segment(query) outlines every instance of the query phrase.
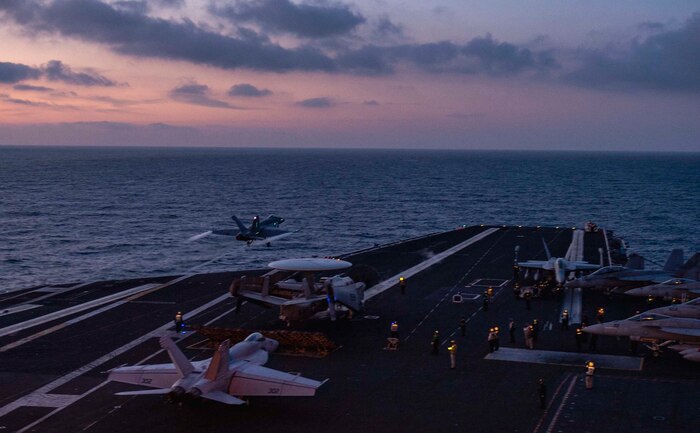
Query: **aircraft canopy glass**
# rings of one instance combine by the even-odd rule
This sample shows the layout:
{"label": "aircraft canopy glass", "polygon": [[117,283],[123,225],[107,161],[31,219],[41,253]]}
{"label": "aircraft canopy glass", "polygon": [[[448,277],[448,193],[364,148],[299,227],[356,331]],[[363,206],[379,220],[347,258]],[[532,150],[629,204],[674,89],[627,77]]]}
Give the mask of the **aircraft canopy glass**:
{"label": "aircraft canopy glass", "polygon": [[264,341],[265,337],[260,333],[259,332],[255,332],[246,337],[244,341],[247,342],[255,342]]}
{"label": "aircraft canopy glass", "polygon": [[660,284],[667,285],[678,285],[694,281],[694,280],[687,279],[683,278],[674,278],[667,280]]}
{"label": "aircraft canopy glass", "polygon": [[659,314],[648,313],[644,313],[634,316],[627,320],[636,321],[650,321],[669,318],[668,317],[668,316],[661,315]]}
{"label": "aircraft canopy glass", "polygon": [[591,275],[600,275],[615,272],[619,272],[625,269],[621,266],[608,266],[599,269],[592,273]]}

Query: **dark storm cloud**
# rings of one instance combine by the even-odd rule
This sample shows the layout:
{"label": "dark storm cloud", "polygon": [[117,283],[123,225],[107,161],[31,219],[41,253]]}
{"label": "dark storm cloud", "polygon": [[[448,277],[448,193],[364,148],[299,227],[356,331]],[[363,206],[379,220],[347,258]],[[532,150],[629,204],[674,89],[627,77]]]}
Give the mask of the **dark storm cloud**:
{"label": "dark storm cloud", "polygon": [[259,89],[251,84],[243,83],[241,84],[234,85],[229,89],[228,94],[230,96],[255,97],[260,97],[267,96],[273,93],[268,89]]}
{"label": "dark storm cloud", "polygon": [[13,86],[13,89],[21,91],[25,91],[46,92],[50,92],[54,90],[54,89],[48,87],[23,84],[17,84]]}
{"label": "dark storm cloud", "polygon": [[302,107],[313,108],[329,108],[333,106],[334,102],[330,98],[326,97],[320,97],[316,98],[312,98],[300,101],[295,104]]}
{"label": "dark storm cloud", "polygon": [[[644,39],[632,41],[626,51],[614,50],[581,50],[577,54],[578,67],[564,77],[567,81],[583,87],[615,89],[638,89],[684,91],[700,91],[700,13],[696,13],[679,29],[658,32]],[[662,30],[666,27],[653,26],[655,30]]]}
{"label": "dark storm cloud", "polygon": [[150,11],[149,3],[144,0],[139,1],[129,0],[125,0],[123,1],[118,1],[111,3],[115,6],[126,11],[135,13],[139,14],[143,14]]}
{"label": "dark storm cloud", "polygon": [[87,70],[83,72],[75,72],[68,66],[57,60],[51,60],[45,65],[41,67],[47,79],[53,81],[61,81],[70,84],[84,86],[115,86],[117,83],[91,70]]}
{"label": "dark storm cloud", "polygon": [[504,42],[499,42],[488,36],[475,38],[463,45],[448,41],[420,44],[406,44],[388,47],[368,45],[359,49],[346,51],[338,55],[337,64],[346,71],[361,74],[384,74],[393,73],[396,63],[403,63],[413,65],[430,72],[444,73],[481,74],[495,77],[520,74],[525,72],[554,70],[559,66],[549,51],[535,51]]}
{"label": "dark storm cloud", "polygon": [[192,82],[175,88],[171,90],[169,94],[172,99],[182,102],[190,104],[216,108],[228,108],[230,109],[239,108],[227,103],[227,102],[214,99],[209,96],[210,91],[208,85],[199,84],[195,82]]}
{"label": "dark storm cloud", "polygon": [[35,79],[39,78],[41,74],[41,70],[26,65],[6,62],[0,62],[0,83],[15,83],[29,79]]}
{"label": "dark storm cloud", "polygon": [[262,0],[252,1],[240,0],[231,5],[219,6],[212,2],[209,8],[210,12],[217,16],[225,16],[236,22],[254,22],[267,31],[277,33],[287,33],[302,37],[313,38],[336,36],[349,33],[365,21],[364,17],[351,11],[349,6],[340,3],[306,4],[295,4],[288,0]]}
{"label": "dark storm cloud", "polygon": [[231,37],[201,28],[188,20],[177,22],[121,10],[97,0],[67,0],[48,2],[8,0],[0,4],[0,11],[23,26],[24,30],[36,34],[46,33],[62,35],[86,41],[106,44],[119,53],[142,57],[152,57],[181,60],[231,69],[243,67],[260,70],[275,71],[305,70],[332,71],[334,67],[333,60],[311,46],[288,49],[256,39]]}

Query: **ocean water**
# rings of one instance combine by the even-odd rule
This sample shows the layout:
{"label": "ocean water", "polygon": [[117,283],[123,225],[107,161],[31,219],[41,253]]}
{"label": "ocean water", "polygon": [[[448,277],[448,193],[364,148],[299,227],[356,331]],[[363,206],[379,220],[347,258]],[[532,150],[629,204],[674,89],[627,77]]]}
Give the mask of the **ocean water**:
{"label": "ocean water", "polygon": [[[0,147],[0,290],[46,284],[183,273],[194,270],[209,271],[260,268],[272,260],[295,257],[333,255],[468,224],[580,225],[588,219],[626,238],[631,250],[662,263],[672,247],[684,247],[687,257],[700,249],[700,154],[666,154],[404,150],[296,150],[280,149]],[[234,227],[229,217],[234,213],[247,223],[253,216],[274,214],[286,218],[283,228],[300,231],[267,247],[260,243],[249,247],[228,237],[209,236],[189,243],[189,237],[214,228]]]}

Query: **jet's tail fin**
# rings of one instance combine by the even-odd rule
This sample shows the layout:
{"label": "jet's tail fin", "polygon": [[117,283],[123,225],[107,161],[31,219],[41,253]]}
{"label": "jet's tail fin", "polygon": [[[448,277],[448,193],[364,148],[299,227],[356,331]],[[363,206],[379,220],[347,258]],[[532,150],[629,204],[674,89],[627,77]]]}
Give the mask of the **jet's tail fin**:
{"label": "jet's tail fin", "polygon": [[220,344],[220,345],[212,358],[206,371],[204,377],[209,380],[213,381],[228,371],[229,361],[229,353],[230,341],[226,340]]}
{"label": "jet's tail fin", "polygon": [[548,261],[551,257],[551,255],[546,242],[545,242],[544,238],[542,238],[542,242],[546,253],[547,259]]}
{"label": "jet's tail fin", "polygon": [[260,217],[256,215],[253,219],[252,221],[250,231],[251,229],[252,233],[257,234],[260,230],[261,225],[260,222]]}
{"label": "jet's tail fin", "polygon": [[247,229],[239,219],[234,215],[233,214],[231,218],[232,218],[242,233],[247,231]]}
{"label": "jet's tail fin", "polygon": [[667,272],[675,272],[680,269],[683,264],[684,260],[684,256],[683,249],[673,249],[668,258],[664,266],[663,270]]}
{"label": "jet's tail fin", "polygon": [[645,267],[644,259],[642,256],[635,253],[633,253],[628,256],[628,259],[625,265],[628,269],[643,270]]}
{"label": "jet's tail fin", "polygon": [[170,337],[164,336],[159,339],[161,347],[167,351],[180,377],[181,378],[187,376],[195,369],[184,354]]}
{"label": "jet's tail fin", "polygon": [[700,253],[695,253],[688,261],[677,269],[676,275],[677,277],[686,278],[697,280],[700,280]]}

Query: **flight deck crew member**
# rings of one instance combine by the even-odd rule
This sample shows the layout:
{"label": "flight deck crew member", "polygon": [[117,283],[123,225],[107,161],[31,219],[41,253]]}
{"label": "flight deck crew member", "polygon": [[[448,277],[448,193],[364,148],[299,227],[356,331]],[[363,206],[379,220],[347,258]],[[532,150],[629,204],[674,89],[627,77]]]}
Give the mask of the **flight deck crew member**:
{"label": "flight deck crew member", "polygon": [[531,310],[531,306],[532,292],[531,290],[526,290],[524,294],[524,296],[526,303],[526,308],[527,310]]}
{"label": "flight deck crew member", "polygon": [[544,379],[540,378],[538,382],[538,392],[540,403],[540,407],[541,409],[545,409],[546,405],[546,386],[544,382]]}
{"label": "flight deck crew member", "polygon": [[183,331],[184,327],[183,314],[179,311],[178,311],[175,316],[174,322],[175,324],[175,329],[177,333],[181,333]]}
{"label": "flight deck crew member", "polygon": [[593,351],[597,350],[597,343],[598,335],[596,334],[592,334],[589,340],[589,344],[588,349],[589,351]]}
{"label": "flight deck crew member", "polygon": [[461,332],[461,336],[465,336],[466,334],[466,324],[467,322],[465,316],[461,316],[459,324],[460,332]]}
{"label": "flight deck crew member", "polygon": [[562,312],[561,323],[561,330],[566,331],[570,330],[569,329],[569,314],[568,309],[566,309]]}
{"label": "flight deck crew member", "polygon": [[431,343],[432,350],[432,354],[434,355],[438,355],[439,349],[440,344],[439,331],[436,330],[433,335]]}
{"label": "flight deck crew member", "polygon": [[489,331],[487,338],[487,341],[489,345],[489,351],[490,353],[494,352],[496,345],[495,341],[497,337],[496,338],[496,333],[494,328],[490,328]]}
{"label": "flight deck crew member", "polygon": [[406,292],[406,281],[404,277],[403,276],[399,278],[400,291],[403,296]]}
{"label": "flight deck crew member", "polygon": [[595,370],[595,366],[593,361],[588,361],[586,365],[585,381],[585,385],[586,389],[592,389],[593,387],[593,377]]}
{"label": "flight deck crew member", "polygon": [[395,321],[393,321],[390,326],[390,337],[393,338],[399,338],[398,329],[398,323]]}
{"label": "flight deck crew member", "polygon": [[451,344],[448,348],[448,351],[450,355],[450,368],[455,370],[456,366],[456,359],[457,345],[454,339],[453,341],[452,339]]}
{"label": "flight deck crew member", "polygon": [[515,324],[513,319],[511,318],[510,317],[508,327],[509,329],[510,343],[513,344],[515,343]]}
{"label": "flight deck crew member", "polygon": [[499,350],[500,344],[499,331],[499,327],[497,326],[495,327],[494,328],[495,337],[494,344],[494,349],[495,351]]}
{"label": "flight deck crew member", "polygon": [[526,347],[529,349],[534,349],[534,341],[532,337],[533,328],[532,325],[526,324],[526,325],[523,329]]}
{"label": "flight deck crew member", "polygon": [[483,311],[488,311],[489,303],[490,301],[486,291],[483,296]]}
{"label": "flight deck crew member", "polygon": [[532,332],[533,342],[535,342],[535,344],[538,340],[538,334],[540,329],[540,325],[537,319],[534,319],[532,323],[533,333]]}
{"label": "flight deck crew member", "polygon": [[575,339],[576,343],[577,351],[581,351],[581,348],[583,340],[583,332],[581,328],[579,327],[580,328],[576,328],[575,335]]}

